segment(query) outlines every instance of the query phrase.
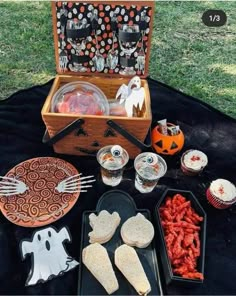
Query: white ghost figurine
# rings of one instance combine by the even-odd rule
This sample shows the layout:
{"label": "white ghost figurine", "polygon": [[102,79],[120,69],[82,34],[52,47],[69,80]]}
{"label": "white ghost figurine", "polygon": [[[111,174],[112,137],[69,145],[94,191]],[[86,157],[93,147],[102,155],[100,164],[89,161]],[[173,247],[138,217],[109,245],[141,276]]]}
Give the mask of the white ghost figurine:
{"label": "white ghost figurine", "polygon": [[133,115],[133,107],[137,108],[137,107],[141,110],[144,103],[145,97],[145,92],[143,87],[141,87],[141,81],[140,77],[136,76],[129,81],[128,85],[122,84],[118,90],[116,95],[116,99],[120,98],[120,104],[124,104],[125,109],[128,117],[132,117]]}
{"label": "white ghost figurine", "polygon": [[70,235],[66,227],[63,227],[58,233],[53,227],[49,227],[42,230],[37,231],[33,236],[32,240],[26,240],[21,241],[20,249],[22,254],[22,257],[24,260],[27,254],[31,254],[32,263],[31,270],[29,274],[26,282],[26,286],[28,286],[47,281],[56,276],[61,275],[77,266],[79,263],[66,253],[63,243],[65,241],[71,241]]}

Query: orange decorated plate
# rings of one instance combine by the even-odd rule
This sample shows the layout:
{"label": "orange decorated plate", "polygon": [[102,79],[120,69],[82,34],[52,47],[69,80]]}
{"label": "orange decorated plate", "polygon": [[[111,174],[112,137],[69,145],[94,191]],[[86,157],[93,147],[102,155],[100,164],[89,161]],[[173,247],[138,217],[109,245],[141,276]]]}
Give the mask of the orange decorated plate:
{"label": "orange decorated plate", "polygon": [[3,215],[11,222],[20,226],[27,227],[40,227],[54,222],[62,217],[69,212],[76,202],[79,196],[79,193],[59,193],[55,188],[60,182],[68,177],[78,174],[77,169],[69,163],[61,159],[52,157],[40,157],[27,160],[13,167],[6,175],[6,177],[14,178],[25,183],[28,188],[23,194],[19,194],[8,196],[0,195],[0,205]]}

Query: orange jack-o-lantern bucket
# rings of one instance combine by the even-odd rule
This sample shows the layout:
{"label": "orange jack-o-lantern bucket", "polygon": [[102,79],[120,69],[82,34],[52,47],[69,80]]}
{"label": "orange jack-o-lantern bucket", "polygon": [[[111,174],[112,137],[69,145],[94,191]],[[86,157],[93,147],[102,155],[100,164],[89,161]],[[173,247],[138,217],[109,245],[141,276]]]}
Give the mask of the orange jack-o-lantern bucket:
{"label": "orange jack-o-lantern bucket", "polygon": [[[152,131],[151,137],[153,149],[159,154],[169,155],[173,155],[179,152],[183,148],[184,142],[184,135],[181,129],[177,135],[165,135],[160,132],[160,127],[156,126]],[[167,122],[167,126],[174,126],[174,124],[168,123]]]}

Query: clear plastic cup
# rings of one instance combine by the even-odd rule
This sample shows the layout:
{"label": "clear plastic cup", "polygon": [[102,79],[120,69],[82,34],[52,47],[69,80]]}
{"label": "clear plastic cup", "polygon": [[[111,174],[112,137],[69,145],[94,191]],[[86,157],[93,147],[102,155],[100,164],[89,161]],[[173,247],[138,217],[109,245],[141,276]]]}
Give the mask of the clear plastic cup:
{"label": "clear plastic cup", "polygon": [[113,187],[118,185],[121,181],[123,176],[123,170],[129,159],[129,155],[125,149],[118,145],[110,145],[102,148],[98,151],[97,156],[97,161],[99,162],[101,169],[101,174],[104,185],[105,184]]}
{"label": "clear plastic cup", "polygon": [[134,163],[134,167],[136,172],[135,179],[135,187],[139,192],[144,193],[148,193],[152,191],[155,187],[157,184],[159,179],[163,176],[164,176],[167,170],[167,166],[165,160],[161,157],[158,155],[154,153],[145,152],[138,155],[135,159]]}

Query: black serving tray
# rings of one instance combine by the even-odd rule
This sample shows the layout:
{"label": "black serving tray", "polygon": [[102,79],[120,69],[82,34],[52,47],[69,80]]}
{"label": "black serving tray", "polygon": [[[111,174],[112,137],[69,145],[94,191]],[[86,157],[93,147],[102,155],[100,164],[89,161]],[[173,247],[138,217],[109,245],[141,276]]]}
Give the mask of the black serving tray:
{"label": "black serving tray", "polygon": [[[89,224],[89,216],[92,212],[96,214],[102,210],[106,210],[111,213],[115,211],[118,212],[121,218],[121,222],[114,235],[111,240],[104,244],[103,245],[107,250],[113,266],[119,284],[119,288],[113,295],[138,295],[135,290],[116,267],[114,263],[114,253],[117,247],[123,244],[120,234],[120,230],[123,223],[129,218],[141,212],[147,219],[151,220],[151,216],[149,211],[136,209],[136,205],[130,195],[123,191],[119,190],[111,190],[102,195],[97,204],[96,211],[87,211],[83,213],[81,244],[81,262],[79,272],[78,295],[106,295],[106,292],[100,283],[92,275],[82,262],[82,251],[89,243],[88,233],[92,230]],[[151,244],[146,248],[143,249],[135,248],[139,257],[151,286],[151,291],[148,295],[163,295],[160,279],[157,257],[156,258],[155,240],[153,240]]]}
{"label": "black serving tray", "polygon": [[197,199],[191,191],[188,191],[176,189],[167,189],[163,194],[160,199],[155,208],[154,216],[156,224],[155,226],[156,235],[156,239],[158,246],[159,253],[165,280],[167,285],[172,284],[182,284],[186,285],[187,284],[191,285],[203,283],[203,280],[193,279],[188,279],[177,276],[173,274],[171,264],[167,252],[166,243],[165,243],[163,227],[162,227],[160,218],[159,209],[165,201],[166,197],[170,196],[171,197],[178,193],[183,195],[186,199],[191,201],[191,205],[197,213],[204,218],[200,225],[201,229],[199,234],[200,240],[200,249],[201,255],[198,259],[197,266],[197,270],[204,275],[205,255],[206,233],[207,216],[204,210],[200,204]]}

